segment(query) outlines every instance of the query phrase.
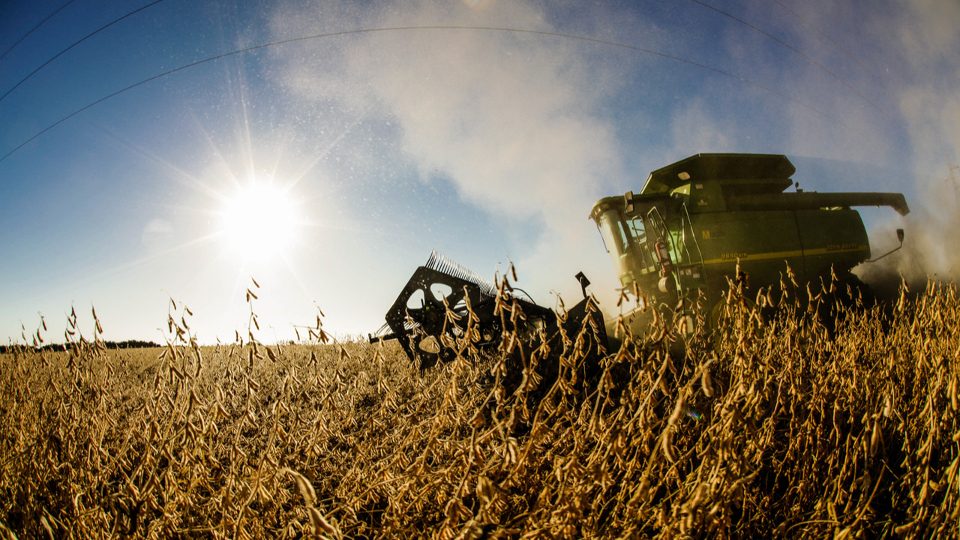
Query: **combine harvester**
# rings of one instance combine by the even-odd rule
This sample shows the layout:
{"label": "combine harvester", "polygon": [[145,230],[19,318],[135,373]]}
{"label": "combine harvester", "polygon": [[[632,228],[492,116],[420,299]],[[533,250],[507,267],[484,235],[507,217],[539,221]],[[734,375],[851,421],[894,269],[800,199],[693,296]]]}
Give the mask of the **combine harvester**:
{"label": "combine harvester", "polygon": [[[856,206],[889,206],[904,216],[910,211],[901,193],[827,193],[790,191],[795,168],[786,156],[761,154],[698,154],[652,172],[641,192],[603,198],[595,204],[589,216],[596,222],[625,292],[637,300],[637,307],[622,317],[634,335],[641,335],[648,329],[654,313],[682,317],[691,332],[694,306],[706,300],[706,313],[716,316],[730,283],[738,283],[748,292],[779,286],[788,267],[799,284],[836,278],[858,289],[864,286],[850,270],[862,262],[873,262],[867,235]],[[607,339],[617,321],[603,321],[601,311],[585,289],[590,284],[582,272],[577,275],[585,298],[563,315],[519,296],[505,278],[496,288],[468,270],[433,253],[425,265],[417,269],[387,313],[385,326],[369,340],[397,338],[406,354],[424,369],[468,351],[497,347],[506,331],[523,337],[540,335],[557,350],[559,329],[568,337],[576,336],[586,321],[595,330],[585,345],[595,357],[612,348]],[[897,229],[900,246],[883,257],[903,247],[903,229]]]}

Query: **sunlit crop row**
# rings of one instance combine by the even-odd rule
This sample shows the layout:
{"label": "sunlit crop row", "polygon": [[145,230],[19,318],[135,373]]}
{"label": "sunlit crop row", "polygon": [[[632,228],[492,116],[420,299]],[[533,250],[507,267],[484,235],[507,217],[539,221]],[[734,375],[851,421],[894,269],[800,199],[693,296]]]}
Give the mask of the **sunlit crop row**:
{"label": "sunlit crop row", "polygon": [[[395,344],[326,343],[320,319],[310,333],[317,345],[268,346],[258,343],[255,309],[247,336],[217,348],[196,346],[186,307],[171,304],[168,348],[107,352],[96,329],[84,338],[73,317],[67,353],[40,352],[25,346],[0,357],[0,531],[21,537],[204,536],[250,538],[319,535],[330,537],[509,537],[848,536],[958,537],[960,518],[960,300],[955,287],[931,283],[920,293],[883,307],[835,307],[831,291],[821,291],[819,306],[778,294],[745,299],[732,291],[713,333],[679,339],[666,319],[652,337],[632,339],[603,359],[595,381],[580,381],[585,352],[574,335],[552,351],[516,339],[511,363],[500,354],[458,360],[420,374]],[[537,377],[536,363],[560,362],[559,377]],[[506,384],[518,357],[527,369]]]}

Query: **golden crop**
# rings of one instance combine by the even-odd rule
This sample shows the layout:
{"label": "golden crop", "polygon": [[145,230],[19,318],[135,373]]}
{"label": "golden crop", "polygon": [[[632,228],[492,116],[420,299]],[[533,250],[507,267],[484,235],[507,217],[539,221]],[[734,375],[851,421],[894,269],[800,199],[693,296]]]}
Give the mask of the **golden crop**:
{"label": "golden crop", "polygon": [[[0,535],[61,538],[206,536],[240,538],[320,536],[473,538],[484,537],[877,537],[958,537],[960,518],[960,300],[955,286],[930,283],[924,292],[888,307],[840,309],[827,325],[819,321],[824,310],[771,305],[770,295],[748,303],[731,293],[715,333],[678,341],[668,320],[650,338],[626,338],[624,347],[604,359],[598,382],[589,387],[574,381],[583,352],[576,335],[566,340],[557,380],[542,380],[530,369],[514,388],[500,384],[505,359],[496,355],[460,359],[420,375],[396,346],[355,343],[278,346],[258,343],[254,310],[247,339],[215,348],[198,346],[188,325],[189,312],[174,305],[168,323],[171,345],[161,350],[105,351],[97,327],[89,340],[73,325],[66,353],[39,352],[24,346],[0,357]],[[505,339],[531,360],[546,352],[520,340]],[[309,335],[325,340],[319,319]]]}

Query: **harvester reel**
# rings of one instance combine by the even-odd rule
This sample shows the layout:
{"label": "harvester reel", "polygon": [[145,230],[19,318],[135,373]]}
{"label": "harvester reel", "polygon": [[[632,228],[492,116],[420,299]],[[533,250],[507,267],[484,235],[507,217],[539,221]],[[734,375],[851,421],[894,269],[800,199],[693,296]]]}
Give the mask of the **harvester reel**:
{"label": "harvester reel", "polygon": [[501,333],[497,327],[499,321],[493,316],[494,288],[478,283],[476,279],[434,255],[428,262],[428,266],[421,266],[416,270],[386,315],[386,322],[408,356],[419,362],[421,369],[429,368],[439,361],[448,362],[454,359],[460,350],[468,345],[464,341],[470,317],[474,317],[473,346],[480,348],[496,343]]}
{"label": "harvester reel", "polygon": [[[506,283],[501,291],[464,267],[433,253],[424,266],[418,267],[401,291],[385,318],[391,334],[369,339],[397,339],[407,356],[424,370],[442,362],[452,361],[460,355],[469,356],[474,353],[498,347],[507,334],[526,344],[533,344],[542,336],[550,341],[550,349],[559,353],[579,335],[582,323],[589,322],[597,331],[580,344],[590,361],[586,363],[594,367],[607,344],[602,314],[586,295],[585,287],[589,283],[583,275],[579,277],[585,298],[568,311],[563,321],[558,320],[557,314],[552,310],[516,296]],[[510,346],[508,364],[514,368],[512,374],[518,381],[523,365],[521,347]],[[541,376],[555,377],[558,369],[555,360],[540,364]],[[560,330],[569,337],[561,340]],[[496,310],[499,301],[503,311]]]}

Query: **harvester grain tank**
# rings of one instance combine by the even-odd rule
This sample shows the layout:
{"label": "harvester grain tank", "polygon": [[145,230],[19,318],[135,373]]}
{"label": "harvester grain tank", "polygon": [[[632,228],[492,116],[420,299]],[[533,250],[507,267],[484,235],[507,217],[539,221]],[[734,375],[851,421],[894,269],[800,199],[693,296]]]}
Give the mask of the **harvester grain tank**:
{"label": "harvester grain tank", "polygon": [[[653,311],[689,310],[701,298],[714,306],[731,283],[738,283],[749,289],[778,286],[788,267],[799,284],[834,277],[859,286],[852,268],[870,259],[871,252],[863,221],[854,206],[890,206],[903,216],[910,211],[901,193],[823,193],[791,190],[795,168],[786,156],[765,154],[698,154],[651,172],[641,192],[603,198],[595,203],[589,215],[596,222],[623,288],[639,300],[635,312],[624,314],[635,333],[642,333]],[[386,316],[387,323],[373,339],[399,338],[405,352],[424,366],[455,357],[467,347],[485,348],[498,344],[505,329],[530,334],[572,333],[588,318],[599,329],[597,351],[602,351],[606,337],[599,310],[585,289],[589,283],[581,272],[578,276],[585,298],[563,317],[511,289],[490,285],[471,272],[435,254],[410,279]],[[518,322],[516,316],[504,317],[504,302],[526,315]],[[902,246],[904,233],[897,231]]]}

